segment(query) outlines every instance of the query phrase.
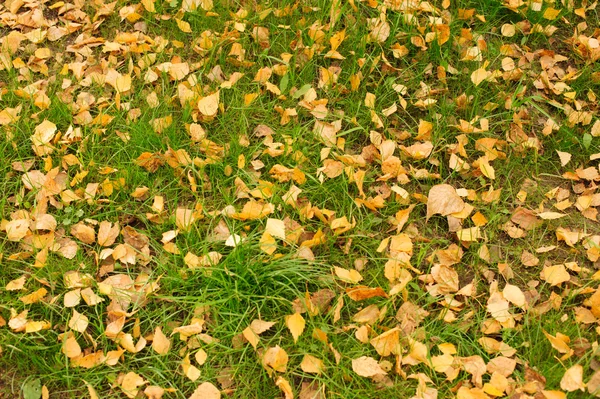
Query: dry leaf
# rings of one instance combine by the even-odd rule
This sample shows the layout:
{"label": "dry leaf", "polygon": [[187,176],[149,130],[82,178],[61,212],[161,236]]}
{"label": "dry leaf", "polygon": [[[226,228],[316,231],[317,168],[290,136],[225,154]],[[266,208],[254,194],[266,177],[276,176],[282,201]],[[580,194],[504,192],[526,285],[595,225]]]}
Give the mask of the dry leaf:
{"label": "dry leaf", "polygon": [[160,355],[164,355],[168,353],[171,346],[171,341],[164,335],[160,326],[155,329],[152,345],[153,350]]}
{"label": "dry leaf", "polygon": [[292,388],[289,382],[284,378],[280,376],[279,375],[275,381],[276,386],[278,386],[284,394],[284,398],[287,399],[294,399],[294,396]]}
{"label": "dry leaf", "polygon": [[219,106],[219,91],[216,92],[208,96],[202,97],[198,102],[198,108],[201,114],[205,116],[212,117],[216,116]]}
{"label": "dry leaf", "polygon": [[303,332],[305,328],[305,321],[300,313],[296,313],[285,318],[286,325],[292,334],[293,338],[296,343],[298,339]]}
{"label": "dry leaf", "polygon": [[565,264],[561,264],[557,265],[544,267],[540,274],[540,278],[544,281],[548,282],[552,286],[559,285],[570,280],[570,276],[566,269]]}
{"label": "dry leaf", "polygon": [[392,354],[399,355],[401,354],[401,347],[399,342],[400,336],[400,329],[397,327],[387,331],[380,335],[370,340],[371,345],[375,348],[379,355],[384,357],[388,356]]}
{"label": "dry leaf", "polygon": [[136,397],[139,391],[139,387],[147,383],[141,376],[134,372],[129,372],[124,376],[120,386],[123,392],[127,397],[132,399]]}
{"label": "dry leaf", "polygon": [[221,399],[221,394],[218,388],[213,385],[212,383],[208,382],[204,382],[196,388],[196,389],[188,399]]}
{"label": "dry leaf", "polygon": [[378,362],[374,358],[363,356],[352,360],[352,368],[354,372],[363,377],[373,377],[387,374],[381,367]]}
{"label": "dry leaf", "polygon": [[324,366],[323,362],[319,359],[311,355],[306,354],[303,358],[301,362],[300,366],[303,371],[307,373],[320,374],[323,372]]}
{"label": "dry leaf", "polygon": [[441,214],[443,217],[451,214],[460,212],[464,209],[465,205],[464,201],[458,195],[452,186],[445,184],[433,186],[430,190],[427,199],[427,214],[426,219],[428,220],[433,214]]}
{"label": "dry leaf", "polygon": [[585,385],[583,381],[583,366],[578,364],[568,369],[563,376],[560,382],[560,388],[568,392],[572,392],[578,390],[585,391]]}
{"label": "dry leaf", "polygon": [[280,346],[276,346],[267,349],[262,358],[262,364],[265,369],[270,372],[272,371],[279,372],[285,372],[287,368],[288,356],[286,352]]}

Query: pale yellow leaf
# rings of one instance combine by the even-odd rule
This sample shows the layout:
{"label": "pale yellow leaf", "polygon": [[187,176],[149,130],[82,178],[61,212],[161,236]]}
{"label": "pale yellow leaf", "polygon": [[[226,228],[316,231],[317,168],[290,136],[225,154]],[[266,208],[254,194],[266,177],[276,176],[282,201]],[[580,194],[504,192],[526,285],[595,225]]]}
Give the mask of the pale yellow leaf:
{"label": "pale yellow leaf", "polygon": [[321,374],[323,370],[324,366],[323,361],[311,355],[308,354],[304,356],[300,365],[301,369],[306,373]]}
{"label": "pale yellow leaf", "polygon": [[159,326],[155,330],[152,345],[153,350],[160,355],[164,355],[168,353],[171,346],[171,342],[167,336],[162,332],[162,328]]}
{"label": "pale yellow leaf", "polygon": [[585,391],[585,385],[583,381],[583,365],[578,364],[569,368],[565,373],[562,378],[560,382],[560,388],[566,391],[571,392],[578,390]]}
{"label": "pale yellow leaf", "polygon": [[196,389],[188,399],[221,399],[221,394],[218,388],[209,382],[204,382],[196,388]]}
{"label": "pale yellow leaf", "polygon": [[352,360],[352,368],[354,372],[363,377],[372,377],[380,375],[387,375],[386,371],[384,371],[376,360],[370,357],[364,356]]}

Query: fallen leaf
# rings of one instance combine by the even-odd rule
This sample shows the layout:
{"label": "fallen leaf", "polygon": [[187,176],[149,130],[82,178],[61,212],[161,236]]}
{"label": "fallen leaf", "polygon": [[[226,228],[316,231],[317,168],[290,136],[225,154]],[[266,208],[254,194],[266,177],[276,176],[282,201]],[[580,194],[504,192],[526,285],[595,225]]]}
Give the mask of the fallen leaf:
{"label": "fallen leaf", "polygon": [[200,384],[188,399],[221,399],[221,394],[218,388],[213,385],[213,384],[209,382],[205,382]]}
{"label": "fallen leaf", "polygon": [[285,350],[278,346],[268,348],[262,358],[262,364],[267,371],[284,372],[287,370],[288,356]]}
{"label": "fallen leaf", "polygon": [[168,353],[171,346],[171,341],[164,335],[160,326],[155,329],[152,345],[153,350],[160,355],[164,355]]}
{"label": "fallen leaf", "polygon": [[441,214],[443,217],[454,213],[460,212],[464,209],[465,205],[464,201],[458,195],[452,186],[446,184],[442,184],[431,187],[427,199],[427,214],[426,219],[428,220],[433,214]]}
{"label": "fallen leaf", "polygon": [[384,371],[376,360],[370,357],[364,356],[352,360],[352,368],[354,372],[360,376],[365,377],[374,377],[380,375],[384,375],[388,374]]}
{"label": "fallen leaf", "polygon": [[121,389],[125,395],[129,398],[135,398],[139,391],[139,387],[147,383],[141,376],[134,372],[129,372],[124,376],[120,385]]}
{"label": "fallen leaf", "polygon": [[570,280],[571,277],[567,271],[564,264],[557,265],[544,267],[540,274],[540,278],[544,281],[548,282],[552,286],[559,285]]}
{"label": "fallen leaf", "polygon": [[290,316],[286,316],[285,321],[288,328],[292,334],[293,338],[296,343],[298,339],[303,332],[305,328],[305,321],[300,313],[296,313]]}
{"label": "fallen leaf", "polygon": [[324,366],[323,362],[319,359],[311,355],[306,354],[303,358],[301,362],[300,366],[303,371],[307,373],[318,374],[322,374]]}
{"label": "fallen leaf", "polygon": [[583,366],[578,364],[567,369],[562,378],[560,382],[560,388],[568,392],[572,392],[578,390],[585,391],[586,386],[583,381]]}

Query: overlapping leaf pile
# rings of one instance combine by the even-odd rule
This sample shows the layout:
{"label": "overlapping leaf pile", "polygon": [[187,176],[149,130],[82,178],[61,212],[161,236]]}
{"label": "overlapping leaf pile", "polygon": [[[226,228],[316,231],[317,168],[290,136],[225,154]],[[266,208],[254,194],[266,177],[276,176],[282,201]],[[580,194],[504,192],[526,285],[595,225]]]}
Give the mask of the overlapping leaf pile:
{"label": "overlapping leaf pile", "polygon": [[[338,397],[347,389],[393,389],[415,399],[563,398],[574,390],[600,396],[596,336],[600,314],[600,234],[596,218],[600,204],[598,154],[593,154],[600,131],[598,108],[600,36],[595,2],[504,1],[493,5],[498,15],[489,15],[477,4],[407,0],[304,2],[267,5],[249,2],[235,8],[200,0],[177,2],[53,2],[9,0],[0,5],[0,126],[5,142],[3,158],[10,161],[2,217],[0,355],[5,359],[27,356],[27,342],[46,347],[45,357],[63,359],[53,366],[76,376],[91,396],[219,398],[230,395],[252,395],[242,387],[256,376],[233,372],[237,363],[251,360],[286,399]],[[318,270],[322,277],[287,291],[286,311],[275,310],[267,319],[251,307],[229,336],[219,329],[217,304],[178,302],[178,297],[163,286],[163,278],[199,276],[197,291],[207,290],[202,281],[223,272],[230,281],[240,278],[229,266],[241,251],[255,251],[259,265],[289,259]],[[527,355],[542,339],[561,368],[549,375]],[[544,334],[516,346],[510,338],[534,324]],[[246,131],[232,132],[219,123],[230,115],[248,120]],[[151,319],[166,302],[181,310],[173,319]],[[120,163],[97,148],[119,145],[128,159]],[[162,380],[147,375],[156,359],[165,359]],[[176,182],[175,195],[153,180],[164,175]],[[88,370],[104,370],[106,378],[89,384]],[[549,170],[522,170],[542,158]],[[145,173],[145,184],[131,184],[130,174]],[[323,198],[318,187],[330,187],[338,198]],[[189,236],[207,243],[201,247],[188,246]],[[542,323],[550,314],[560,321],[547,327]],[[266,121],[247,116],[258,111]],[[223,171],[215,180],[210,168]],[[133,206],[134,215],[119,212]]]}

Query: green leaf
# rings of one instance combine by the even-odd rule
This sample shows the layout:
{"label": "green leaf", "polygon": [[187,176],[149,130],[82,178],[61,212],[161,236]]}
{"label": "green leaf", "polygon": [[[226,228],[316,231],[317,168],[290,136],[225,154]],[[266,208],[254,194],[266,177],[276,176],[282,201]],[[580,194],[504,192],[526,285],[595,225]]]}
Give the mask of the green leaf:
{"label": "green leaf", "polygon": [[295,99],[297,99],[299,98],[308,92],[308,90],[313,86],[310,84],[305,84],[305,85],[295,92],[292,97]]}
{"label": "green leaf", "polygon": [[284,93],[286,90],[289,83],[289,74],[285,74],[281,79],[279,87],[281,93]]}
{"label": "green leaf", "polygon": [[592,137],[589,133],[585,133],[583,136],[582,143],[585,149],[589,149],[590,146],[592,142]]}
{"label": "green leaf", "polygon": [[30,380],[25,383],[22,388],[23,394],[24,399],[40,399],[42,392],[42,385],[40,379],[36,379],[34,380]]}

